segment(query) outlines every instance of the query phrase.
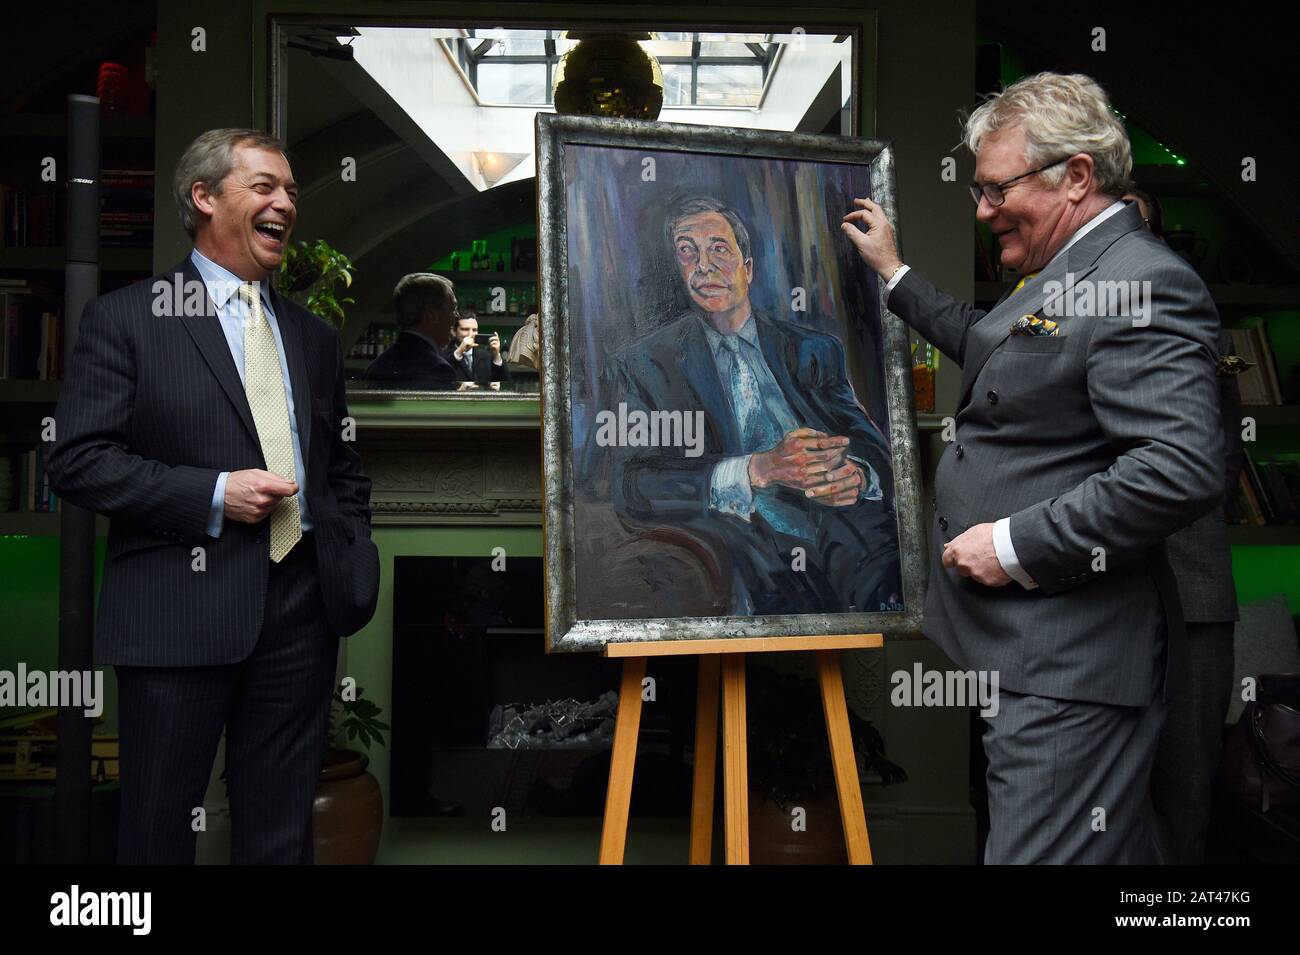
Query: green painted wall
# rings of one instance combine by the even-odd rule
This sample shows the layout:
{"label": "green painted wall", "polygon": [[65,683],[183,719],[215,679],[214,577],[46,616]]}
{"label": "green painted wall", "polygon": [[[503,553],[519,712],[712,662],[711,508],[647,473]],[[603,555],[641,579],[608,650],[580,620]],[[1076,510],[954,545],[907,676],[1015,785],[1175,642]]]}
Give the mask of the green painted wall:
{"label": "green painted wall", "polygon": [[[20,660],[30,670],[54,670],[58,665],[59,587],[59,539],[53,536],[4,535],[0,537],[0,579],[4,595],[1,627],[5,636],[0,641],[0,670],[15,671]],[[115,734],[117,728],[116,683],[112,668],[107,668],[104,679],[105,698],[103,720],[95,729],[96,734]],[[104,538],[99,538],[96,545],[96,564],[95,587],[98,594],[104,551]]]}

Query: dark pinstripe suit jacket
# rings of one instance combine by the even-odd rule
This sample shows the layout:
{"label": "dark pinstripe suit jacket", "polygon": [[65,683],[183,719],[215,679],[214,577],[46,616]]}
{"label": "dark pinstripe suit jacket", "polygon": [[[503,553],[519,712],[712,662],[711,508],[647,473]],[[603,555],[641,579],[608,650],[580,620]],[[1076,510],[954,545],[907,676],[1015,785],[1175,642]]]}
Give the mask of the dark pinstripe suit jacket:
{"label": "dark pinstripe suit jacket", "polygon": [[[964,668],[999,671],[1002,687],[1014,692],[1116,705],[1150,704],[1168,631],[1169,657],[1183,656],[1181,612],[1163,541],[1224,501],[1224,469],[1216,365],[1219,321],[1207,288],[1183,260],[1144,230],[1132,205],[1102,222],[1015,294],[986,314],[943,294],[913,270],[903,275],[887,305],[964,369],[954,437],[938,464],[930,582],[925,611],[925,632]],[[1008,517],[1017,558],[1040,588],[985,587],[941,564],[942,545],[972,526]],[[1084,282],[1151,282],[1150,321],[1141,325],[1124,316],[1048,315],[1061,325],[1058,337],[1009,336],[1010,323],[1024,314],[1042,314]],[[1179,680],[1186,672],[1171,661],[1168,677]]]}
{"label": "dark pinstripe suit jacket", "polygon": [[[1185,620],[1189,623],[1226,623],[1239,619],[1225,509],[1217,507],[1184,529],[1170,536],[1166,543],[1169,560],[1175,575]],[[1225,503],[1232,498],[1243,467],[1245,452],[1241,437],[1242,410],[1239,388],[1234,375],[1218,378],[1225,453]],[[1223,331],[1218,342],[1220,355],[1230,354],[1233,348],[1231,336]]]}
{"label": "dark pinstripe suit jacket", "polygon": [[[227,521],[218,540],[205,533],[218,472],[266,467],[243,386],[214,309],[189,256],[172,271],[101,297],[87,306],[56,412],[56,436],[46,457],[52,486],[72,503],[108,516],[110,527],[97,619],[96,662],[140,666],[201,666],[237,662],[250,654],[261,630],[269,569],[268,524]],[[324,622],[338,636],[353,633],[372,617],[378,592],[378,555],[370,536],[369,480],[362,474],[359,456],[343,437],[341,419],[347,415],[344,371],[336,332],[304,308],[271,293],[287,359],[306,474],[307,505],[313,521]],[[167,314],[189,291],[194,314]],[[203,570],[196,569],[195,547],[204,547]]]}

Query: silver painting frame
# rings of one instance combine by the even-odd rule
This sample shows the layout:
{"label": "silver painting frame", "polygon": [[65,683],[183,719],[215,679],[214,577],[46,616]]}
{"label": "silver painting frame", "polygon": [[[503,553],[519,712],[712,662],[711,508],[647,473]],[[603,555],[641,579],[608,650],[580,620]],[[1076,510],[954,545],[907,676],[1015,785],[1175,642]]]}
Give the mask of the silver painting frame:
{"label": "silver painting frame", "polygon": [[888,143],[856,138],[615,119],[538,114],[537,121],[538,194],[545,595],[545,626],[547,651],[600,651],[607,643],[881,633],[891,637],[920,635],[927,567],[927,545],[922,529],[922,488],[910,352],[906,325],[886,309],[884,283],[878,283],[904,611],[893,612],[624,619],[578,619],[576,615],[576,572],[571,371],[569,367],[568,244],[563,174],[566,145],[587,145],[869,165],[873,195],[898,233],[893,151]]}

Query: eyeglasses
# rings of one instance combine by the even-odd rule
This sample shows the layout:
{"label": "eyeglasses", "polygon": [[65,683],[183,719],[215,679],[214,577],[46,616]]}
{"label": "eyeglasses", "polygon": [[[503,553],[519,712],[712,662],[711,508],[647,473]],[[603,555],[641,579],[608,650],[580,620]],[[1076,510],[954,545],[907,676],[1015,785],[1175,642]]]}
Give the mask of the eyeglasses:
{"label": "eyeglasses", "polygon": [[1051,168],[1065,162],[1072,157],[1066,156],[1052,162],[998,183],[987,183],[982,185],[972,181],[969,185],[970,192],[977,205],[980,201],[981,197],[987,199],[991,206],[996,207],[1001,206],[1005,201],[1004,188],[1020,180]]}

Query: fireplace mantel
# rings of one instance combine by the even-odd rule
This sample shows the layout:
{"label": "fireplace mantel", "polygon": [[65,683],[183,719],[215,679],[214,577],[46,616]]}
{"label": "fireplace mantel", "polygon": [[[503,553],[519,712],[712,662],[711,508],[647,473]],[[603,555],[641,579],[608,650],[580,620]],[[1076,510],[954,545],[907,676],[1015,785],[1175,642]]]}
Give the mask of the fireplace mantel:
{"label": "fireplace mantel", "polygon": [[349,395],[349,410],[356,423],[356,446],[362,457],[364,471],[372,482],[372,520],[375,525],[421,525],[542,526],[540,423],[539,396],[491,395],[425,397],[413,395],[370,396],[355,392]]}

